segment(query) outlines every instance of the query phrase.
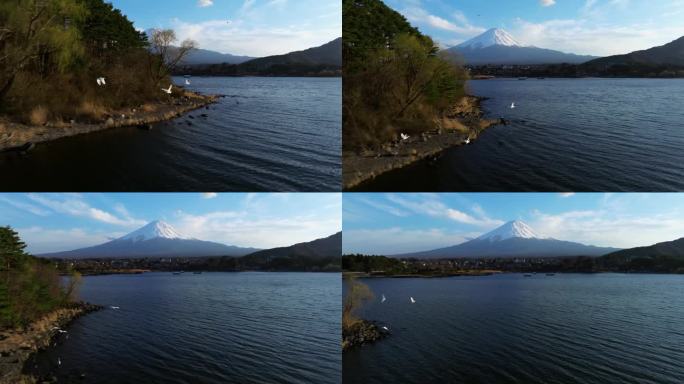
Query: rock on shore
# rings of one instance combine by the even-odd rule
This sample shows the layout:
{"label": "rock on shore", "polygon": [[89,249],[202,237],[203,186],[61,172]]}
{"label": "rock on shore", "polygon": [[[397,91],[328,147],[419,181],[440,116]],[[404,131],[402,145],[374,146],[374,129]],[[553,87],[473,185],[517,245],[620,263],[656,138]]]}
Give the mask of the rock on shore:
{"label": "rock on shore", "polygon": [[0,384],[35,383],[36,379],[22,374],[25,363],[35,353],[48,347],[59,334],[58,329],[63,329],[74,320],[86,314],[102,309],[101,306],[80,302],[71,304],[66,307],[58,309],[45,316],[24,329],[17,329],[5,331],[0,331]]}
{"label": "rock on shore", "polygon": [[373,343],[388,336],[389,332],[382,329],[376,323],[363,320],[361,320],[350,327],[343,330],[343,343],[342,341],[343,350],[347,350],[361,345]]}

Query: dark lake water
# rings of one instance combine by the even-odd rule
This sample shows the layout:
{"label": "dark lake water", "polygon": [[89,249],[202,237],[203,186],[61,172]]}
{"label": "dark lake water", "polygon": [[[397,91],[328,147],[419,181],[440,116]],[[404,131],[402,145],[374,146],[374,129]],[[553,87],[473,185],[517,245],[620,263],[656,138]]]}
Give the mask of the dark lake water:
{"label": "dark lake water", "polygon": [[[394,334],[376,344],[345,352],[343,358],[344,383],[597,383],[683,383],[684,376],[684,275],[559,274],[551,277],[541,274],[526,278],[516,273],[486,277],[427,279],[364,279],[378,297],[385,293],[387,300],[383,305],[377,299],[363,310],[363,316],[387,325]],[[409,304],[410,295],[417,301]]]}
{"label": "dark lake water", "polygon": [[[38,364],[42,372],[56,370],[60,382],[115,383],[341,383],[341,279],[338,273],[214,273],[173,275],[169,273],[155,273],[146,275],[85,277],[81,292],[82,299],[109,307],[76,320],[57,346],[39,355]],[[86,374],[84,382],[73,378]],[[108,306],[120,306],[118,311]],[[62,364],[57,368],[58,357]]]}
{"label": "dark lake water", "polygon": [[[293,191],[339,191],[341,184],[341,78],[219,78],[206,78],[193,78],[189,89],[208,94],[228,95],[208,110],[202,109],[189,114],[196,118],[190,120],[187,115],[175,120],[157,124],[151,132],[133,128],[121,128],[64,139],[40,145],[27,155],[0,155],[0,189],[7,191]],[[175,83],[182,84],[183,78],[175,78]]]}
{"label": "dark lake water", "polygon": [[[447,150],[437,163],[424,162],[387,174],[362,188],[367,190],[402,191],[680,191],[684,189],[684,79],[553,79],[520,81],[515,78],[468,82],[471,94],[491,98],[482,104],[486,115],[492,118],[503,117],[511,121],[510,125],[491,128],[471,145]],[[516,109],[510,108],[512,102],[516,103]]]}

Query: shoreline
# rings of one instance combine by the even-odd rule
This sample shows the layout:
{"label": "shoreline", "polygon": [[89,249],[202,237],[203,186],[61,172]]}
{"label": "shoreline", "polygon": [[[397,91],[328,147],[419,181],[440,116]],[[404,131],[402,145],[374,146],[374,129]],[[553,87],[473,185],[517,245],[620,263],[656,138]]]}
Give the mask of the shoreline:
{"label": "shoreline", "polygon": [[347,328],[343,328],[342,348],[343,352],[359,347],[377,342],[389,336],[391,333],[387,330],[381,329],[377,322],[360,319],[354,324]]}
{"label": "shoreline", "polygon": [[160,102],[145,104],[138,108],[128,108],[124,110],[111,111],[106,119],[97,123],[81,123],[74,120],[70,123],[56,124],[48,123],[43,126],[35,126],[12,122],[5,120],[0,120],[0,153],[13,152],[28,152],[38,144],[53,141],[58,139],[116,128],[137,126],[150,130],[153,124],[174,119],[188,112],[205,107],[216,102],[222,96],[214,95],[204,95],[184,90],[182,95],[171,102]]}
{"label": "shoreline", "polygon": [[84,302],[76,302],[55,310],[34,322],[24,329],[0,330],[0,384],[31,383],[37,382],[37,378],[24,373],[24,366],[36,353],[47,348],[55,342],[61,333],[57,330],[66,327],[81,316],[103,309],[104,307]]}
{"label": "shoreline", "polygon": [[491,276],[497,274],[503,274],[507,272],[496,270],[483,270],[479,271],[475,270],[471,270],[467,271],[458,271],[437,273],[425,274],[389,274],[379,273],[353,272],[347,271],[343,272],[343,275],[348,276],[352,276],[358,278],[436,278],[459,277],[474,277]]}
{"label": "shoreline", "polygon": [[472,141],[476,140],[483,131],[490,127],[507,123],[502,119],[484,119],[480,104],[485,98],[473,96],[465,96],[458,104],[454,106],[449,116],[443,119],[438,129],[424,133],[418,137],[412,137],[405,141],[384,144],[381,150],[359,152],[343,151],[343,191],[351,190],[387,172],[405,167],[424,159],[439,155],[444,151],[451,148],[466,145],[464,141],[468,138]]}

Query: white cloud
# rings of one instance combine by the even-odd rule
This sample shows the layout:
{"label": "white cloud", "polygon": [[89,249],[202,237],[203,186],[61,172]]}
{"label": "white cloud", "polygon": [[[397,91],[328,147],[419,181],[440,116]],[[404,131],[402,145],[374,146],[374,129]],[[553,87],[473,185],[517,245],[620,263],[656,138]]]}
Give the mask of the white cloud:
{"label": "white cloud", "polygon": [[125,214],[118,216],[112,213],[96,208],[92,207],[87,203],[78,195],[63,195],[64,198],[50,198],[46,195],[36,194],[29,194],[28,198],[35,202],[58,213],[67,214],[73,216],[89,218],[101,222],[114,225],[126,227],[132,227],[146,225],[147,221],[133,218],[128,215],[123,205],[119,205],[117,209],[119,212],[126,212]]}
{"label": "white cloud", "polygon": [[554,0],[540,0],[540,4],[544,7],[547,7],[555,5],[556,1]]}
{"label": "white cloud", "polygon": [[175,18],[170,25],[175,31],[179,41],[190,39],[198,42],[200,47],[226,53],[256,57],[283,54],[322,45],[341,36],[341,23],[327,23],[323,26],[316,28],[312,28],[306,22],[296,25],[265,27],[242,20],[233,20],[229,23],[224,20],[210,20],[197,23],[191,23]]}
{"label": "white cloud", "polygon": [[415,198],[408,198],[409,195],[401,195],[391,194],[386,196],[392,203],[416,213],[436,217],[446,218],[461,223],[487,228],[492,228],[500,225],[505,222],[487,217],[480,207],[474,207],[475,216],[467,213],[447,206],[439,199],[438,195],[426,194],[413,195]]}
{"label": "white cloud", "polygon": [[37,226],[24,228],[18,228],[17,231],[20,235],[22,239],[27,245],[27,252],[34,254],[49,253],[56,252],[67,251],[84,247],[97,245],[109,241],[111,236],[120,237],[126,233],[93,233],[81,228],[61,229],[50,229]]}
{"label": "white cloud", "polygon": [[219,194],[212,192],[208,192],[210,193],[203,193],[202,196],[203,199],[213,199],[219,196],[217,195]]}
{"label": "white cloud", "polygon": [[455,245],[463,242],[476,235],[472,233],[452,233],[439,228],[425,229],[405,229],[394,227],[395,228],[371,229],[345,230],[343,238],[343,250],[345,254],[355,253],[385,255],[393,255],[433,249]]}
{"label": "white cloud", "polygon": [[213,6],[213,0],[198,0],[198,6],[201,7],[208,7]]}
{"label": "white cloud", "polygon": [[471,24],[462,12],[458,11],[454,12],[453,17],[455,20],[451,21],[435,15],[431,14],[417,4],[415,5],[404,9],[401,13],[411,22],[417,24],[422,24],[436,28],[468,36],[473,36],[485,31],[485,28],[475,26]]}
{"label": "white cloud", "polygon": [[305,242],[328,236],[340,231],[342,226],[340,214],[335,215],[321,216],[314,213],[289,217],[263,216],[247,211],[219,211],[198,215],[179,211],[176,219],[172,223],[183,235],[205,240],[215,241],[237,246],[266,248],[288,246],[296,243]]}
{"label": "white cloud", "polygon": [[38,206],[31,204],[11,199],[5,196],[0,196],[0,201],[5,203],[17,209],[28,212],[35,215],[42,216],[48,216],[51,212]]}
{"label": "white cloud", "polygon": [[592,245],[626,248],[651,245],[658,242],[669,241],[684,237],[684,218],[677,213],[665,214],[656,214],[649,216],[641,216],[616,213],[614,209],[598,209],[600,210],[570,211],[558,214],[548,214],[538,211],[534,211],[530,224],[535,230],[544,235],[562,240],[574,241]]}

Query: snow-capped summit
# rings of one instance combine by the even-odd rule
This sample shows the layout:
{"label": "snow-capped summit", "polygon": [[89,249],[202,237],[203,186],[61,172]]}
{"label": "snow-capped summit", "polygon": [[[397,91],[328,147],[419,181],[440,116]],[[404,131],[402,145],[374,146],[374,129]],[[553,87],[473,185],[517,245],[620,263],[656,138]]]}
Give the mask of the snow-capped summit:
{"label": "snow-capped summit", "polygon": [[171,225],[163,221],[153,221],[139,229],[119,239],[120,240],[124,240],[143,241],[157,238],[174,239],[186,239],[186,237],[181,236]]}
{"label": "snow-capped summit", "polygon": [[542,238],[537,235],[533,229],[524,222],[516,220],[517,221],[511,221],[477,238],[477,240],[482,240],[499,241],[514,238],[525,238],[529,239],[534,238]]}
{"label": "snow-capped summit", "polygon": [[470,48],[477,49],[484,48],[496,45],[512,47],[522,47],[523,45],[518,42],[515,38],[503,29],[493,28],[457,46],[457,48]]}
{"label": "snow-capped summit", "polygon": [[548,49],[525,45],[519,42],[505,30],[493,28],[455,47],[447,49],[448,52],[458,54],[467,65],[506,65],[559,64],[563,63],[574,64],[580,64],[596,58],[591,56],[581,56]]}

